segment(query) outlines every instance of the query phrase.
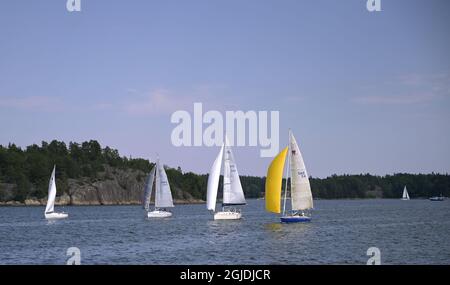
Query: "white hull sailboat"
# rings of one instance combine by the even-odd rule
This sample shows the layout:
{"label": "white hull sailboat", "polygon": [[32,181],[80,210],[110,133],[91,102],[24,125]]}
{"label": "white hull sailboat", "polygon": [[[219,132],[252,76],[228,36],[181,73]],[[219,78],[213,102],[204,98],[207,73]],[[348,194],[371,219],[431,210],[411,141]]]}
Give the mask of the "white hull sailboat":
{"label": "white hull sailboat", "polygon": [[214,220],[234,220],[241,219],[242,215],[240,212],[234,209],[232,209],[228,211],[222,211],[214,213]]}
{"label": "white hull sailboat", "polygon": [[59,212],[60,213],[56,212],[52,212],[54,213],[47,213],[45,214],[45,218],[50,220],[51,219],[61,219],[68,218],[68,214],[67,213]]}
{"label": "white hull sailboat", "polygon": [[432,201],[444,201],[445,198],[442,194],[442,192],[440,196],[430,197],[429,200]]}
{"label": "white hull sailboat", "polygon": [[[208,178],[207,191],[207,209],[213,212],[214,220],[235,220],[240,219],[242,215],[239,209],[234,207],[240,205],[245,205],[246,201],[244,195],[237,168],[231,148],[227,138],[225,138],[225,142],[222,146],[219,153],[214,162]],[[223,196],[222,211],[215,212],[219,181],[222,165],[223,163]]]}
{"label": "white hull sailboat", "polygon": [[46,206],[45,212],[44,212],[46,220],[47,219],[60,219],[67,218],[69,214],[62,212],[56,212],[54,211],[54,207],[56,195],[56,191],[55,172],[56,166],[54,166],[49,182],[48,193],[48,200]]}
{"label": "white hull sailboat", "polygon": [[[291,131],[289,131],[289,145],[277,155],[269,166],[266,181],[265,192],[266,210],[270,212],[281,213],[281,200],[282,188],[283,170],[287,155],[286,180],[284,194],[282,215],[280,219],[282,223],[310,222],[311,218],[307,211],[313,208],[313,199],[308,176],[304,162],[298,145]],[[286,208],[287,199],[291,201],[291,209],[289,212]],[[290,177],[290,198],[287,196],[289,175]]]}
{"label": "white hull sailboat", "polygon": [[[165,208],[174,208],[173,201],[170,186],[164,167],[160,165],[159,158],[147,178],[144,191],[144,199],[143,203],[144,208],[147,212],[147,218],[164,218],[171,217],[172,213]],[[153,188],[155,188],[155,207],[153,211],[150,210],[150,200],[153,192]]]}
{"label": "white hull sailboat", "polygon": [[402,196],[402,199],[400,200],[410,200],[410,198],[407,190],[406,185],[405,185]]}
{"label": "white hull sailboat", "polygon": [[160,210],[153,210],[155,211],[150,211],[147,213],[147,217],[150,218],[164,218],[171,217],[172,215],[172,213],[168,211]]}

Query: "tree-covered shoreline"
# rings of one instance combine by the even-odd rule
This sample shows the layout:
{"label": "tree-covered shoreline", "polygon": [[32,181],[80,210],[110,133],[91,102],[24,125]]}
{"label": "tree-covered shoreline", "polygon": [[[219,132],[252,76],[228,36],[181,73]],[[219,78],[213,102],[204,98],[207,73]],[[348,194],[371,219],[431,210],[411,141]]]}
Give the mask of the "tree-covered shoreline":
{"label": "tree-covered shoreline", "polygon": [[[107,147],[102,148],[96,140],[80,143],[70,142],[68,146],[63,142],[54,140],[50,143],[44,142],[39,145],[34,144],[23,149],[11,143],[7,146],[0,145],[0,202],[11,201],[23,202],[28,198],[42,199],[46,197],[49,177],[53,165],[57,164],[57,175],[58,195],[69,192],[69,179],[79,179],[95,181],[108,178],[105,174],[105,168],[135,171],[139,172],[136,179],[142,182],[154,163],[141,158],[128,158],[120,155],[117,150]],[[399,198],[406,184],[412,198],[428,197],[442,194],[449,197],[450,191],[450,176],[446,174],[399,174],[376,176],[368,174],[348,175],[333,175],[326,178],[310,178],[314,198],[325,199],[389,198]],[[191,198],[205,200],[206,194],[207,175],[200,175],[190,172],[184,172],[179,168],[165,167],[172,187],[179,189],[174,198],[181,200]],[[265,177],[241,176],[241,182],[247,198],[258,198],[264,196]],[[10,192],[7,196],[2,188],[10,184]]]}

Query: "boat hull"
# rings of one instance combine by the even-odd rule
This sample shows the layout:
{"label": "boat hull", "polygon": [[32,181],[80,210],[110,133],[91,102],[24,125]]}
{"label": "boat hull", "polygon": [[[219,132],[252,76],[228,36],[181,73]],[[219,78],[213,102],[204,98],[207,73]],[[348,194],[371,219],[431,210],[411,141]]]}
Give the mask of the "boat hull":
{"label": "boat hull", "polygon": [[68,214],[66,213],[61,213],[53,212],[51,213],[45,213],[45,218],[48,219],[61,219],[68,218]]}
{"label": "boat hull", "polygon": [[238,212],[223,211],[221,212],[216,212],[214,215],[214,220],[236,220],[241,219],[242,215],[242,214]]}
{"label": "boat hull", "polygon": [[154,211],[148,212],[147,215],[148,218],[164,218],[171,217],[172,215],[172,213],[167,211],[156,210]]}
{"label": "boat hull", "polygon": [[444,198],[442,197],[432,197],[428,199],[431,201],[444,201]]}
{"label": "boat hull", "polygon": [[280,219],[282,223],[294,223],[305,222],[309,222],[311,221],[311,217],[305,216],[284,216],[280,218]]}
{"label": "boat hull", "polygon": [[406,201],[411,200],[407,198],[402,198],[401,200]]}

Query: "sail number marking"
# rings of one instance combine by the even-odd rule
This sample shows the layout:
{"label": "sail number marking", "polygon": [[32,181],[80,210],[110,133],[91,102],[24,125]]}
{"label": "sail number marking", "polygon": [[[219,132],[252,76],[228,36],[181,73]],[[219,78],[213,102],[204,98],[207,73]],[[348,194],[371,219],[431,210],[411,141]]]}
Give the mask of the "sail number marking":
{"label": "sail number marking", "polygon": [[306,178],[306,176],[305,171],[299,171],[298,174],[301,178]]}

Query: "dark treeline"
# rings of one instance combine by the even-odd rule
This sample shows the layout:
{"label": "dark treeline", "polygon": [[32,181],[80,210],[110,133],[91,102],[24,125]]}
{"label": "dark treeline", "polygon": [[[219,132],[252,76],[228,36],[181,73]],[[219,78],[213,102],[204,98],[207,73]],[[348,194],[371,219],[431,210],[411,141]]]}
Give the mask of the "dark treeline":
{"label": "dark treeline", "polygon": [[[129,158],[121,156],[117,150],[108,147],[102,148],[97,141],[93,140],[79,144],[71,141],[68,146],[63,142],[54,140],[50,143],[44,142],[39,146],[35,144],[22,149],[13,144],[9,144],[7,148],[0,145],[0,183],[15,184],[13,199],[17,201],[23,201],[27,198],[31,197],[40,199],[47,196],[49,178],[53,165],[57,164],[56,173],[56,182],[58,186],[58,195],[68,191],[68,179],[88,178],[92,181],[99,179],[106,166],[122,169],[140,170],[146,173],[150,171],[154,164],[147,160],[139,158]],[[183,193],[190,193],[193,198],[204,198],[203,192],[206,185],[206,176],[197,175],[193,173],[184,173],[179,169],[166,168],[171,185],[183,190]],[[0,190],[0,201],[5,201],[2,195]]]}
{"label": "dark treeline", "polygon": [[[39,146],[35,144],[22,149],[11,143],[6,147],[0,145],[0,186],[6,183],[15,185],[13,199],[17,201],[23,201],[29,197],[44,198],[47,194],[48,181],[53,164],[57,164],[57,175],[58,193],[67,192],[69,178],[77,179],[82,177],[94,180],[99,179],[99,175],[107,165],[114,168],[139,170],[145,173],[149,172],[153,164],[146,159],[122,157],[117,150],[108,147],[102,148],[98,142],[93,140],[79,144],[70,142],[68,146],[63,142],[53,141],[49,143],[44,142]],[[450,176],[446,174],[433,174],[397,174],[384,176],[362,175],[334,175],[323,179],[311,178],[311,187],[315,198],[333,199],[348,198],[399,198],[406,184],[411,197],[428,197],[442,194],[447,197],[450,193]],[[198,175],[191,172],[184,172],[179,168],[167,168],[166,169],[171,185],[182,190],[181,195],[189,196],[200,199],[205,199],[206,193],[207,175]],[[241,182],[247,198],[263,197],[264,193],[265,178],[249,176],[241,176]],[[0,201],[5,201],[2,195],[0,190]],[[186,197],[176,197],[182,199]]]}
{"label": "dark treeline", "polygon": [[431,196],[443,195],[447,197],[450,193],[450,175],[437,174],[433,173],[429,174],[407,174],[399,173],[399,174],[380,176],[374,176],[369,174],[353,175],[334,175],[324,179],[312,178],[310,181],[314,197],[326,199],[357,198],[401,198],[404,186],[407,186],[408,192],[411,198],[427,198]]}

